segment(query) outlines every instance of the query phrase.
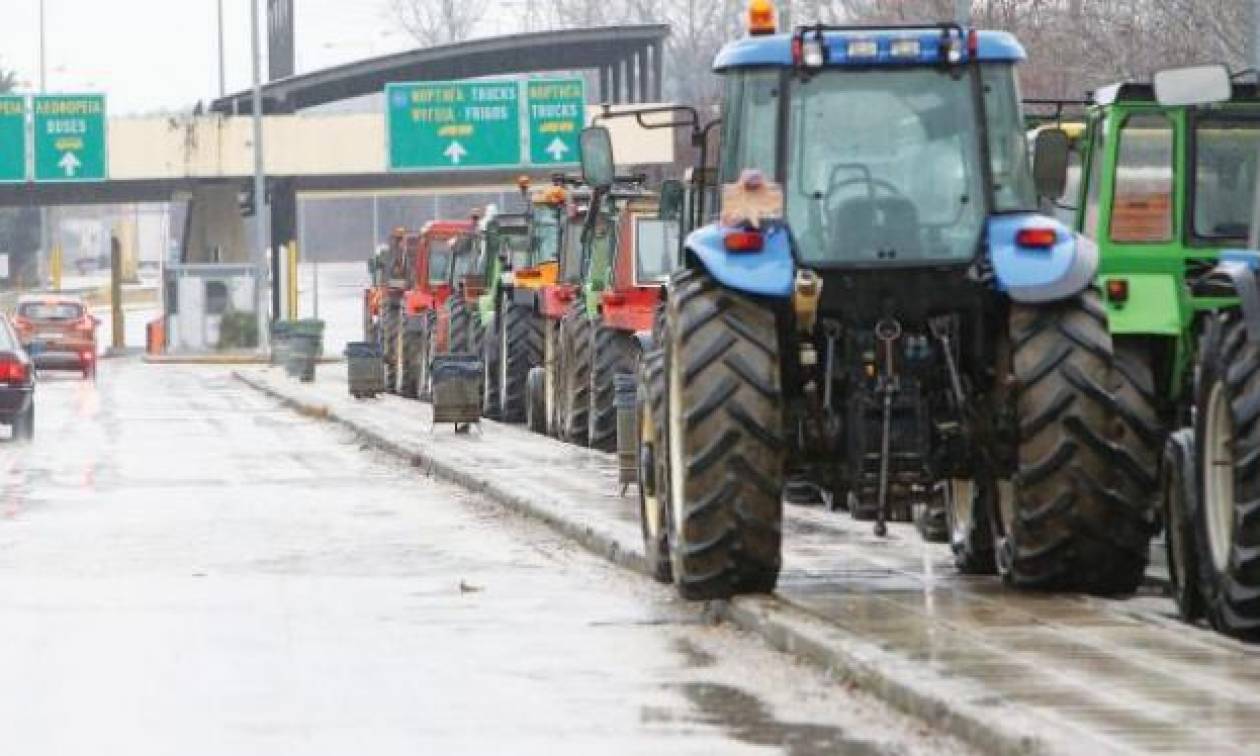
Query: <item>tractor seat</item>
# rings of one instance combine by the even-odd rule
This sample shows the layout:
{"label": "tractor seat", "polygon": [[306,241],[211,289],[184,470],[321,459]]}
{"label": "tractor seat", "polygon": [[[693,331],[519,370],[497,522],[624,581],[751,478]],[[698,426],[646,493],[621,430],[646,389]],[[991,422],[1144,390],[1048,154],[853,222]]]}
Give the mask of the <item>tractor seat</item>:
{"label": "tractor seat", "polygon": [[839,206],[833,217],[833,243],[840,259],[857,260],[901,260],[914,259],[921,256],[920,230],[916,206],[908,200],[898,197],[875,198],[861,197],[847,200]]}

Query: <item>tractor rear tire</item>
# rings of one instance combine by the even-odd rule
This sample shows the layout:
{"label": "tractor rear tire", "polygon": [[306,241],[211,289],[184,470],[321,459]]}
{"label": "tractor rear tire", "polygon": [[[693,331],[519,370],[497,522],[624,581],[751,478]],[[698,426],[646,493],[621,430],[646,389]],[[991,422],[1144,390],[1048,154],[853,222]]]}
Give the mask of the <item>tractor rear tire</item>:
{"label": "tractor rear tire", "polygon": [[1102,595],[1131,594],[1142,583],[1157,519],[1155,506],[1159,457],[1164,437],[1154,405],[1153,382],[1147,361],[1128,350],[1114,348],[1097,292],[1090,290],[1070,300],[1039,306],[1012,305],[1010,320],[1019,435],[1018,468],[1012,501],[999,507],[1003,514],[997,554],[999,570],[1008,583],[1025,588],[1082,590]]}
{"label": "tractor rear tire", "polygon": [[589,425],[591,370],[591,322],[582,303],[576,301],[562,318],[559,328],[559,345],[564,357],[558,371],[560,387],[557,391],[558,415],[558,438],[585,447],[589,441]]}
{"label": "tractor rear tire", "polygon": [[1237,312],[1224,313],[1209,323],[1202,344],[1198,390],[1196,400],[1197,473],[1200,496],[1194,516],[1199,570],[1199,586],[1206,614],[1214,629],[1231,636],[1249,640],[1260,638],[1260,424],[1260,347],[1248,341],[1245,324]]}
{"label": "tractor rear tire", "polygon": [[637,378],[636,403],[639,437],[637,460],[640,519],[649,574],[658,582],[669,583],[674,579],[670,557],[667,487],[667,470],[665,464],[664,428],[665,424],[665,400],[664,355],[658,348],[644,354],[640,361]]}
{"label": "tractor rear tire", "polygon": [[436,313],[432,310],[428,310],[423,315],[423,324],[417,350],[413,356],[414,360],[413,364],[416,378],[416,396],[421,399],[427,400],[431,399],[431,378],[430,371],[436,327]]}
{"label": "tractor rear tire", "polygon": [[381,337],[385,371],[385,385],[389,393],[396,393],[398,384],[398,373],[397,356],[400,346],[401,322],[400,310],[396,308],[382,307],[380,322]]}
{"label": "tractor rear tire", "polygon": [[736,594],[770,592],[775,586],[781,565],[782,499],[787,442],[776,315],[769,306],[720,286],[704,271],[689,270],[675,275],[669,289],[665,351],[671,559],[677,591],[686,599],[726,599]]}
{"label": "tractor rear tire", "polygon": [[1160,475],[1160,487],[1165,527],[1165,543],[1170,586],[1181,620],[1193,623],[1204,616],[1204,606],[1199,584],[1200,567],[1194,532],[1194,518],[1198,516],[1198,488],[1196,472],[1196,455],[1194,434],[1191,429],[1183,429],[1171,435],[1166,443]]}
{"label": "tractor rear tire", "polygon": [[502,318],[499,372],[499,403],[503,422],[522,423],[526,420],[526,385],[530,369],[541,365],[543,347],[541,321],[532,310],[505,299],[501,312]]}
{"label": "tractor rear tire", "polygon": [[472,328],[474,315],[465,299],[462,292],[456,292],[446,301],[449,329],[449,352],[453,354],[475,353],[472,338]]}
{"label": "tractor rear tire", "polygon": [[638,343],[631,333],[606,327],[597,322],[590,325],[593,331],[589,341],[591,345],[590,362],[590,404],[588,420],[588,440],[591,448],[611,452],[616,450],[616,428],[615,377],[619,374],[633,374],[638,356]]}
{"label": "tractor rear tire", "polygon": [[425,316],[421,314],[408,317],[403,323],[402,334],[402,343],[398,358],[399,363],[395,370],[398,377],[398,395],[408,398],[418,398],[417,356],[420,349],[422,336],[417,329],[418,321]]}
{"label": "tractor rear tire", "polygon": [[499,420],[502,415],[499,400],[499,358],[500,340],[497,329],[497,320],[491,319],[481,330],[481,350],[483,366],[483,398],[482,415],[488,419]]}

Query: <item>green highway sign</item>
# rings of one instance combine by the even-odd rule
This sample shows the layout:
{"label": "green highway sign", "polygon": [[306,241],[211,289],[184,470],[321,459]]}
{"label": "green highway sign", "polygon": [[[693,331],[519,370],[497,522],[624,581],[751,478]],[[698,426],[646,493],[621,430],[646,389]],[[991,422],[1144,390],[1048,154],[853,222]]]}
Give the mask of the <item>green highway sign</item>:
{"label": "green highway sign", "polygon": [[578,135],[585,124],[585,97],[584,80],[577,78],[567,79],[531,79],[526,82],[526,99],[529,128],[529,162],[540,165],[574,163],[579,162],[578,145]]}
{"label": "green highway sign", "polygon": [[393,171],[421,171],[561,165],[578,162],[577,136],[585,122],[584,81],[575,79],[500,80],[400,83],[385,86],[389,169]]}
{"label": "green highway sign", "polygon": [[106,108],[104,95],[90,94],[86,95],[37,95],[32,97],[34,154],[34,180],[39,181],[93,181],[106,179]]}
{"label": "green highway sign", "polygon": [[24,96],[0,96],[0,182],[21,182],[27,179],[27,147],[26,104]]}
{"label": "green highway sign", "polygon": [[476,82],[431,82],[387,85],[389,168],[398,171],[514,166],[521,163],[520,96],[516,81],[480,81]]}

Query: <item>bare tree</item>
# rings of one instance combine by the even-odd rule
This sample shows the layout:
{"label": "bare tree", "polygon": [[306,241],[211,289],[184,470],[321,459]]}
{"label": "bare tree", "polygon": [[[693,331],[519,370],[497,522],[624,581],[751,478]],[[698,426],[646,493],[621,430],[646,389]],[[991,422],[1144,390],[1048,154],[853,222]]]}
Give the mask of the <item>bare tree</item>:
{"label": "bare tree", "polygon": [[391,0],[390,7],[393,15],[401,26],[423,46],[441,45],[462,41],[471,37],[476,27],[485,16],[488,6],[488,0]]}
{"label": "bare tree", "polygon": [[15,90],[18,83],[17,73],[13,70],[0,69],[0,94],[5,94]]}

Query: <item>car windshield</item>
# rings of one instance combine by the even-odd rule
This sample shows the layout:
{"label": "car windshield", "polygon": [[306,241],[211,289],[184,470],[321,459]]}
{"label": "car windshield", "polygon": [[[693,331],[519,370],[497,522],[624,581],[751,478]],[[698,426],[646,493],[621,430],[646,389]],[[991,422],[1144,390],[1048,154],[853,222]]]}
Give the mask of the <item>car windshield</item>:
{"label": "car windshield", "polygon": [[1193,227],[1195,236],[1205,239],[1245,241],[1249,234],[1260,145],[1260,112],[1252,115],[1230,114],[1199,119],[1195,127],[1195,181],[1193,199]]}
{"label": "car windshield", "polygon": [[646,283],[665,280],[678,264],[680,245],[680,227],[678,221],[641,217],[636,220],[635,233],[636,268],[636,282]]}
{"label": "car windshield", "polygon": [[[916,68],[909,70],[827,70],[811,78],[793,80],[788,129],[789,141],[785,194],[788,217],[802,261],[814,264],[887,264],[967,260],[976,250],[986,214],[980,146],[971,78],[943,69]],[[1006,158],[1015,164],[1023,159],[1012,154]]]}
{"label": "car windshield", "polygon": [[20,304],[17,310],[18,315],[29,320],[44,321],[68,321],[80,319],[84,313],[81,305],[73,302],[26,302]]}
{"label": "car windshield", "polygon": [[0,351],[11,351],[16,349],[18,345],[14,333],[10,324],[4,316],[0,314]]}

